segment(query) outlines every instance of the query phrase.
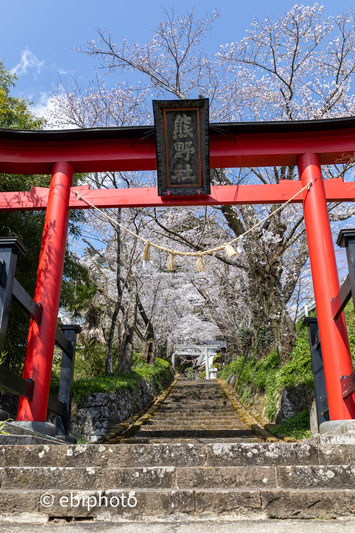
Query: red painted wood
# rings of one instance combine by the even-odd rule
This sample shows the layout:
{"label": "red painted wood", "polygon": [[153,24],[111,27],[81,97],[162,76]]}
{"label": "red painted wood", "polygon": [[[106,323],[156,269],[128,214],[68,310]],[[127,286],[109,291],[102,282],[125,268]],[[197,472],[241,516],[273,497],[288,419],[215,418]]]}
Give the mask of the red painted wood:
{"label": "red painted wood", "polygon": [[[69,209],[89,207],[70,193],[73,172],[114,171],[143,171],[156,169],[155,136],[145,137],[135,131],[111,132],[104,139],[102,131],[92,131],[79,141],[77,133],[64,132],[55,138],[45,131],[40,134],[23,132],[0,135],[0,172],[30,174],[53,173],[50,189],[33,188],[28,192],[0,193],[0,210],[26,210],[47,209],[36,287],[35,300],[41,303],[44,309],[41,326],[31,321],[23,379],[30,377],[35,381],[33,401],[20,398],[18,419],[44,421],[46,416],[52,359]],[[295,166],[298,160],[302,184],[312,182],[311,190],[304,193],[304,210],[316,299],[331,419],[355,418],[355,397],[341,398],[340,376],[351,374],[349,350],[344,322],[341,315],[336,323],[332,320],[331,299],[338,293],[339,287],[327,212],[326,201],[349,201],[355,198],[355,183],[344,183],[340,180],[322,181],[319,164],[332,164],[351,160],[355,152],[355,127],[345,118],[343,123],[317,125],[309,123],[285,126],[266,125],[262,131],[259,126],[232,125],[228,133],[217,131],[218,124],[210,134],[210,163],[212,168]],[[80,191],[97,207],[135,207],[256,204],[283,203],[301,189],[298,181],[284,181],[277,185],[249,185],[212,187],[211,196],[186,198],[158,198],[156,188]],[[297,197],[293,202],[300,202],[302,198]]]}
{"label": "red painted wood", "polygon": [[24,421],[45,421],[47,410],[57,318],[62,278],[69,212],[68,204],[73,175],[73,168],[68,163],[58,163],[54,165],[50,188],[37,275],[34,300],[42,305],[42,317],[40,325],[31,318],[23,376],[23,379],[31,378],[34,382],[33,397],[31,401],[24,397],[20,396],[17,419]]}
{"label": "red painted wood", "polygon": [[[98,139],[70,140],[70,132],[68,132],[68,140],[30,140],[11,138],[0,138],[0,172],[32,174],[37,173],[50,173],[54,162],[69,162],[73,167],[75,172],[109,171],[139,171],[156,170],[155,137],[142,138],[134,137],[102,139],[98,133]],[[353,157],[355,150],[355,128],[350,127],[317,131],[311,131],[305,126],[304,131],[277,133],[270,133],[210,134],[210,163],[212,168],[253,167],[288,165],[297,165],[297,157],[305,153],[318,153],[321,164],[329,164],[347,160]]]}
{"label": "red painted wood", "polygon": [[[179,197],[158,197],[157,188],[102,189],[98,190],[89,190],[87,186],[75,187],[71,190],[76,190],[92,203],[100,208],[117,207],[162,207],[203,205],[271,204],[283,203],[291,197],[302,188],[299,181],[281,180],[279,184],[259,185],[221,186],[212,186],[210,196]],[[46,209],[49,188],[33,188],[27,192],[16,192],[0,193],[0,210],[10,211],[23,210],[42,210]],[[327,201],[352,201],[355,197],[355,182],[344,182],[340,179],[332,179],[324,182]],[[69,200],[69,208],[74,209],[85,209],[89,206],[72,193]],[[299,195],[291,203],[302,203],[302,195]]]}
{"label": "red painted wood", "polygon": [[305,154],[299,158],[299,171],[302,187],[311,182],[311,188],[303,192],[304,200],[303,205],[313,283],[322,353],[328,400],[329,410],[331,420],[338,420],[355,418],[355,394],[344,399],[342,395],[341,376],[352,374],[352,365],[348,337],[343,312],[337,320],[333,320],[332,300],[339,293],[339,281],[327,208],[325,190],[318,158],[316,154]]}

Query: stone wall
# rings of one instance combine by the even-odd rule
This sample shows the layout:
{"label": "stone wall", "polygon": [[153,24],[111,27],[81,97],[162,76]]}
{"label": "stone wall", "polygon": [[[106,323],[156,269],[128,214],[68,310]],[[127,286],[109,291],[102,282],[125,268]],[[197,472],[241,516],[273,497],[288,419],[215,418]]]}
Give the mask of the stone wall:
{"label": "stone wall", "polygon": [[[266,395],[255,391],[249,394],[248,398],[244,403],[246,408],[251,410],[265,423],[274,422],[279,424],[295,416],[302,411],[311,409],[313,398],[312,394],[304,384],[298,384],[300,385],[291,386],[286,388],[278,395],[277,400],[276,412],[275,416],[271,421],[267,416],[267,405],[268,401]],[[231,376],[227,381],[238,394],[240,396],[242,396],[241,391],[237,389],[235,376]]]}
{"label": "stone wall", "polygon": [[88,440],[90,442],[96,442],[104,435],[108,433],[111,427],[128,419],[141,410],[148,406],[159,393],[157,386],[145,380],[132,391],[126,388],[114,392],[106,393],[97,392],[89,394],[80,399],[80,405],[73,404],[72,413],[71,434],[78,439]]}
{"label": "stone wall", "polygon": [[[143,380],[140,384],[136,386],[133,391],[128,388],[123,388],[117,391],[108,393],[97,392],[89,394],[80,398],[80,402],[76,403],[73,399],[72,412],[71,429],[70,433],[78,439],[92,442],[96,442],[104,435],[108,433],[111,427],[120,423],[128,419],[149,405],[153,400],[162,390],[154,381],[150,382]],[[0,391],[0,415],[2,410],[6,411],[1,418],[5,419],[9,417],[15,420],[17,411],[18,397],[4,391]],[[161,387],[166,388],[173,381],[173,372],[171,368],[171,372],[162,373],[160,380]],[[55,424],[56,417],[50,413],[47,420]]]}

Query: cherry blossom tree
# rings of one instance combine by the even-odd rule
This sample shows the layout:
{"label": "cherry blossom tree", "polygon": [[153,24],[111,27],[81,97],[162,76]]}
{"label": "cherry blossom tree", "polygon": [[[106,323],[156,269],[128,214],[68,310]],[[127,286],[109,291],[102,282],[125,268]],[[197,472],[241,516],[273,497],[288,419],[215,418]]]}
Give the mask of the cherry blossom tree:
{"label": "cherry blossom tree", "polygon": [[[219,14],[215,11],[201,19],[192,11],[181,17],[168,11],[148,44],[117,42],[107,32],[99,31],[98,40],[89,42],[79,50],[97,59],[103,71],[120,80],[114,88],[106,89],[100,78],[84,93],[77,87],[60,97],[51,120],[60,125],[83,127],[153,123],[150,105],[151,98],[195,98],[201,95],[210,98],[211,122],[318,119],[354,115],[355,101],[351,91],[351,80],[355,68],[353,19],[349,12],[326,18],[321,7],[316,4],[312,6],[296,6],[277,19],[254,20],[241,41],[221,45],[215,53],[207,53],[203,47],[203,41]],[[290,353],[295,337],[295,325],[290,315],[289,305],[296,293],[301,294],[300,284],[308,255],[302,212],[299,207],[292,205],[276,213],[243,240],[243,253],[231,259],[219,254],[208,263],[206,276],[196,276],[180,284],[197,299],[191,309],[185,299],[186,317],[192,308],[208,324],[214,323],[220,333],[240,350],[245,340],[245,332],[250,331],[250,348],[260,356],[275,347],[283,359]],[[199,209],[180,210],[179,216],[158,210],[140,212],[151,238],[160,239],[184,250],[201,250],[241,235],[259,221],[276,210],[273,206],[223,206],[203,211]],[[279,183],[280,179],[298,180],[297,171],[294,167],[211,170],[214,184],[264,183]],[[164,302],[175,297],[160,296],[167,291],[160,280],[152,318],[155,331],[178,327]],[[91,178],[98,187],[98,179],[116,186],[152,183],[152,176],[115,174],[114,181],[106,176]],[[337,224],[353,214],[352,206],[331,204],[329,210],[331,220]],[[353,166],[336,165],[323,168],[324,178],[341,177],[349,179]],[[141,300],[147,305],[143,282]]]}

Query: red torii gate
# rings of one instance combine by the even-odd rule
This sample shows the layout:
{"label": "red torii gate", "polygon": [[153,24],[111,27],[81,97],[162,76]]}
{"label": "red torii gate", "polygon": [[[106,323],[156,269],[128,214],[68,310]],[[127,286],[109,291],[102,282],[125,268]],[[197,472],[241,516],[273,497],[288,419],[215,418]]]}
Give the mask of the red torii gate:
{"label": "red torii gate", "polygon": [[[355,419],[355,393],[343,399],[340,378],[353,372],[348,339],[343,313],[334,321],[331,303],[340,290],[326,201],[352,201],[355,196],[355,185],[338,179],[322,181],[321,165],[348,162],[355,157],[355,117],[313,121],[215,124],[210,124],[210,163],[212,168],[284,166],[298,166],[300,181],[282,180],[279,184],[265,185],[213,186],[210,196],[180,197],[159,197],[155,188],[108,190],[89,190],[87,186],[77,188],[90,202],[101,208],[114,207],[152,207],[167,206],[260,204],[283,203],[310,182],[310,188],[294,199],[294,203],[303,202],[304,215],[316,304],[330,415],[331,420]],[[50,131],[0,130],[0,172],[28,174],[53,174],[49,188],[33,188],[26,192],[0,193],[0,210],[46,210],[44,227],[34,300],[42,305],[43,311],[41,324],[31,319],[23,378],[31,378],[34,382],[33,400],[20,396],[18,420],[45,421],[46,417],[55,335],[69,214],[69,209],[87,209],[88,205],[70,192],[74,172],[156,170],[154,127],[138,127]]]}

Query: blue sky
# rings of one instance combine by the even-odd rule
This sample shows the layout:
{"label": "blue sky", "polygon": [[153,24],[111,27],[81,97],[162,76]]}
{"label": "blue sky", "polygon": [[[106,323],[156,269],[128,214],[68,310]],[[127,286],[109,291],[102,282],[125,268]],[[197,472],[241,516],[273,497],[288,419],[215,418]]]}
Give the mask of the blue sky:
{"label": "blue sky", "polygon": [[[105,29],[119,42],[123,38],[142,43],[150,39],[152,32],[164,17],[164,10],[174,7],[176,14],[183,14],[194,6],[197,13],[201,16],[217,7],[221,12],[221,16],[216,22],[207,43],[211,51],[217,49],[219,45],[238,40],[243,37],[245,30],[255,16],[259,18],[276,17],[294,6],[295,0],[274,0],[270,2],[263,0],[206,0],[193,2],[186,0],[55,0],[2,0],[1,5],[2,22],[0,36],[0,58],[4,63],[5,67],[16,72],[18,77],[17,86],[13,94],[31,100],[36,104],[45,106],[47,99],[60,87],[61,79],[70,80],[71,76],[75,76],[81,86],[85,86],[87,81],[92,78],[97,67],[93,59],[74,51],[74,47],[82,45],[88,40],[96,39],[98,26]],[[326,15],[333,15],[340,11],[352,8],[352,0],[327,0],[318,4],[324,5]],[[312,1],[303,4],[314,5]]]}

